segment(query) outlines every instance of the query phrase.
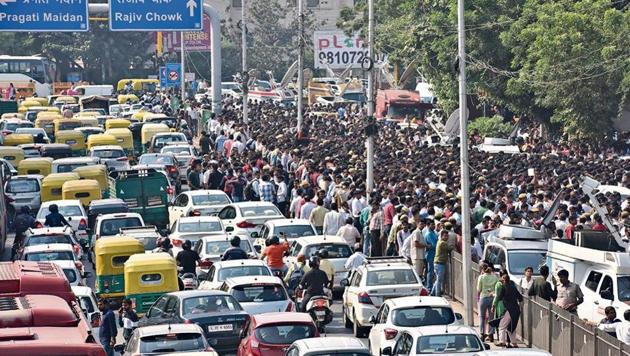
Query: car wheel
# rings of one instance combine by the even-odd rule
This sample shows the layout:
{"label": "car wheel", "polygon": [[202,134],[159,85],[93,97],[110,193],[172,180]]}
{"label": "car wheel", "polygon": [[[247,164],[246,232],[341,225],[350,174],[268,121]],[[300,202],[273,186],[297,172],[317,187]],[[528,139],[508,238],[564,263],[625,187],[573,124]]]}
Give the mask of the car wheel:
{"label": "car wheel", "polygon": [[346,312],[345,305],[342,310],[342,312],[344,320],[344,327],[348,329],[352,328],[353,326],[352,322],[348,317]]}

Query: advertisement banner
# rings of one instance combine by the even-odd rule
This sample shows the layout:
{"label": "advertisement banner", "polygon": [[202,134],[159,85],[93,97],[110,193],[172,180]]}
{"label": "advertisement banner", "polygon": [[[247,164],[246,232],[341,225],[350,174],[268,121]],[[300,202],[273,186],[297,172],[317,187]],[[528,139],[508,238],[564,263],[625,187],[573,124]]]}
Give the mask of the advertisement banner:
{"label": "advertisement banner", "polygon": [[[209,15],[203,14],[203,31],[187,32],[183,32],[184,36],[185,48],[186,51],[199,52],[210,52],[211,48],[210,21]],[[163,48],[164,52],[179,52],[181,49],[181,32],[163,32],[162,34]]]}
{"label": "advertisement banner", "polygon": [[[367,42],[357,34],[348,37],[345,32],[340,30],[333,30],[331,31],[315,31],[313,40],[314,48],[314,57],[315,68],[320,69],[326,69],[325,62],[332,69],[345,69],[351,66],[351,68],[361,68],[361,63],[368,54]],[[375,62],[381,61],[385,56],[376,55]]]}

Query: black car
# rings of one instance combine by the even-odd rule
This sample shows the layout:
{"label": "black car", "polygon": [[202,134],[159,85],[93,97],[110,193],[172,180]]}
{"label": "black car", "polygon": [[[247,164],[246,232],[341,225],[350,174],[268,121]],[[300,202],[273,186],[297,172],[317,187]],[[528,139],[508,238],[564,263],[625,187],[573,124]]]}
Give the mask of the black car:
{"label": "black car", "polygon": [[138,323],[140,327],[144,326],[174,323],[197,323],[203,330],[210,345],[219,353],[235,352],[241,340],[240,335],[250,320],[248,313],[244,311],[237,300],[226,292],[210,290],[188,290],[186,291],[173,292],[162,295],[151,307],[145,315]]}

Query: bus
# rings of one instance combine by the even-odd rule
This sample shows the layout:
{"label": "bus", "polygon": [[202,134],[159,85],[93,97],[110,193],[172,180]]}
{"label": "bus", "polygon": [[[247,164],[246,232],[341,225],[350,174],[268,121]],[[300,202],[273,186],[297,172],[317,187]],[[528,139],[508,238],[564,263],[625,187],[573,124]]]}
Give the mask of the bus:
{"label": "bus", "polygon": [[56,69],[55,63],[44,57],[40,56],[18,56],[0,55],[0,88],[5,91],[11,82],[22,95],[29,96],[35,93],[40,97],[46,97],[53,94],[53,83],[55,79]]}

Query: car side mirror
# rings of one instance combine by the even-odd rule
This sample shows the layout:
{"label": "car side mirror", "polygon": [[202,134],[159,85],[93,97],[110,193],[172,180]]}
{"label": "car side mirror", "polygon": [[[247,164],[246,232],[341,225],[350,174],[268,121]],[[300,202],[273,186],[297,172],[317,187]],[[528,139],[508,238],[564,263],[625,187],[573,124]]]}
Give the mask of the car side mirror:
{"label": "car side mirror", "polygon": [[259,233],[257,232],[252,232],[251,235],[252,238],[257,238],[259,237]]}
{"label": "car side mirror", "polygon": [[371,317],[370,315],[369,322],[372,324],[377,324],[377,320],[375,315],[372,315]]}
{"label": "car side mirror", "polygon": [[463,315],[460,313],[455,313],[455,316],[456,320],[461,320],[463,319]]}
{"label": "car side mirror", "polygon": [[349,282],[347,278],[345,278],[340,281],[340,286],[345,287],[349,286]]}
{"label": "car side mirror", "polygon": [[118,352],[116,353],[122,353],[120,354],[124,353],[125,345],[126,344],[116,344],[114,347],[114,351]]}
{"label": "car side mirror", "polygon": [[234,231],[234,227],[233,226],[230,226],[226,227],[225,231],[228,232],[232,232]]}
{"label": "car side mirror", "polygon": [[382,353],[381,351],[382,355],[391,356],[392,354],[392,347],[388,347],[390,346],[383,348]]}

